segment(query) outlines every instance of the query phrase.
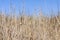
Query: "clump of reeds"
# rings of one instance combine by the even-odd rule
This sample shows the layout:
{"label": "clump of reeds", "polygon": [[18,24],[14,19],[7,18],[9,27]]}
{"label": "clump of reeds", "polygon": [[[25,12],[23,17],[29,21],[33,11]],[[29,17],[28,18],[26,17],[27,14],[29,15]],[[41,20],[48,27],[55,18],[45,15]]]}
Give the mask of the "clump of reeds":
{"label": "clump of reeds", "polygon": [[[60,40],[60,17],[56,16],[50,18],[49,17],[39,16],[40,17],[26,16],[25,14],[24,16],[21,16],[17,18],[17,17],[14,16],[14,17],[3,15],[0,14],[0,40]],[[40,18],[41,17],[41,18]]]}

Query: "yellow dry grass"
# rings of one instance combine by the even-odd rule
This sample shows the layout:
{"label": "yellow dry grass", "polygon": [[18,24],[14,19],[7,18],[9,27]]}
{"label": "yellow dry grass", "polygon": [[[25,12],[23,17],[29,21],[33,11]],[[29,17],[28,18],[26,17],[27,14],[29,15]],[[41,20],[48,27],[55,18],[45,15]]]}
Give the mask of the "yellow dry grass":
{"label": "yellow dry grass", "polygon": [[8,15],[8,17],[4,15],[1,15],[0,13],[0,40],[60,40],[60,18],[57,16],[50,18],[42,16],[41,19],[39,15],[39,17],[33,17],[29,16],[31,17],[27,16],[22,16],[17,18],[15,17],[9,17]]}

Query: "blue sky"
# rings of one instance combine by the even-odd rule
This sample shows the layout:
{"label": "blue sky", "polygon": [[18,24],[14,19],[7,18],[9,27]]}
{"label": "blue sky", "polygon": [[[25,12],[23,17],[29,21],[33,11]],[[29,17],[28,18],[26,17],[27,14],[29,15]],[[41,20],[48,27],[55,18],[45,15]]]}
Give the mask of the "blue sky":
{"label": "blue sky", "polygon": [[[60,0],[24,0],[24,6],[26,14],[29,14],[30,15],[34,13],[35,12],[36,12],[36,14],[40,12],[40,10],[41,8],[44,15],[49,15],[50,16],[53,9],[54,14],[57,14],[58,10],[57,5],[57,1],[59,5],[60,3]],[[13,8],[15,7],[15,11],[17,15],[19,11],[19,8],[21,13],[23,9],[23,0],[0,0],[0,11],[3,11],[1,10],[6,11],[7,15],[8,14],[10,6],[10,1],[12,5],[12,9]],[[59,11],[60,9],[60,5],[59,6]],[[13,12],[13,9],[10,10]],[[36,9],[37,10],[35,10],[35,9]]]}

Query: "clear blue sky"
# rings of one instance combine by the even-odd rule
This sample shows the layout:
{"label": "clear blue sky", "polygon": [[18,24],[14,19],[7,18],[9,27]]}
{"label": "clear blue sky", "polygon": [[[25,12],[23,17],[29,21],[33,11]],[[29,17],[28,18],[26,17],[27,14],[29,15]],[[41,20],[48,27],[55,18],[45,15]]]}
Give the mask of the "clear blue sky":
{"label": "clear blue sky", "polygon": [[[59,3],[60,5],[60,0],[24,0],[24,6],[26,14],[31,14],[35,12],[38,13],[40,10],[41,8],[44,15],[51,15],[51,14],[52,9],[55,15],[58,10],[57,6],[57,2],[58,2],[59,8],[60,11],[60,7]],[[10,1],[11,1],[12,6],[16,6],[15,7],[16,10],[15,10],[18,15],[19,8],[20,9],[20,13],[23,9],[23,0],[6,0],[0,0],[0,11],[2,11],[2,8],[4,12],[6,9],[7,14],[9,11],[10,5]],[[36,11],[33,10],[36,9]],[[12,10],[11,9],[11,11],[12,11]]]}

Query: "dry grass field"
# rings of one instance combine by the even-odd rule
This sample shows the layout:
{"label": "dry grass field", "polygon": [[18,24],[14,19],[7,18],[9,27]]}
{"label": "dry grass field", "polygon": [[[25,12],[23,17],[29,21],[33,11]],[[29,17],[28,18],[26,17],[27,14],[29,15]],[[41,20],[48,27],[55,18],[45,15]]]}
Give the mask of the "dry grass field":
{"label": "dry grass field", "polygon": [[36,17],[32,16],[24,16],[26,15],[22,16],[19,16],[18,18],[14,16],[13,17],[0,14],[0,40],[60,40],[60,17],[59,16],[55,16],[50,18],[48,17],[44,17],[43,15],[41,16],[37,16],[39,17],[35,16]]}

